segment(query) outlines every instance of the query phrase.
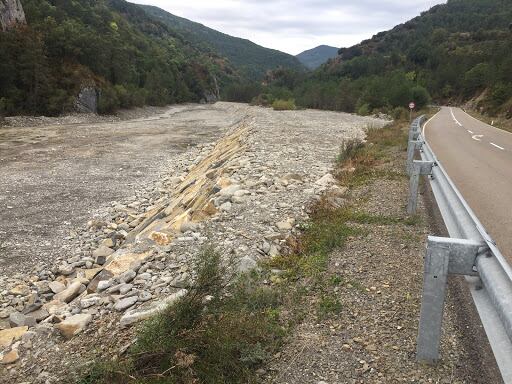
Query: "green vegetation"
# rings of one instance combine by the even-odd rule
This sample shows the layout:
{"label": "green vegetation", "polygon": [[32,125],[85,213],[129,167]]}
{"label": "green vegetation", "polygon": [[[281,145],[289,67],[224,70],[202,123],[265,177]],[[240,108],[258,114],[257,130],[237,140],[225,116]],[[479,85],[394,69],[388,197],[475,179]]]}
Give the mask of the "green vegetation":
{"label": "green vegetation", "polygon": [[[302,70],[302,66],[295,57],[259,46],[249,41],[228,36],[187,20],[179,18],[153,7],[144,7],[121,0],[90,1],[86,0],[65,1],[61,0],[22,0],[28,25],[0,34],[0,96],[2,112],[8,115],[23,113],[53,115],[73,111],[77,94],[84,87],[96,87],[100,95],[98,109],[100,113],[110,113],[119,108],[186,102],[197,102],[224,94],[228,100],[234,99],[249,102],[262,91],[250,81],[260,80],[267,70],[282,66]],[[229,86],[235,83],[246,89],[240,92]]]}
{"label": "green vegetation", "polygon": [[510,69],[512,64],[512,33],[510,26],[512,19],[512,3],[500,0],[450,0],[445,4],[436,6],[418,17],[387,32],[382,32],[356,46],[340,49],[338,57],[330,60],[315,72],[307,74],[286,70],[275,71],[267,76],[265,89],[261,90],[266,99],[278,98],[277,93],[287,92],[302,107],[354,112],[364,115],[380,112],[385,112],[396,118],[405,117],[407,105],[412,99],[421,110],[432,99],[439,103],[461,103],[475,98],[475,107],[490,114],[500,114],[512,118],[512,78]]}
{"label": "green vegetation", "polygon": [[214,52],[218,55],[227,59],[240,73],[243,78],[250,81],[261,80],[267,71],[281,67],[302,71],[304,68],[298,59],[292,56],[282,52],[262,47],[248,40],[230,36],[189,20],[175,16],[156,7],[150,6],[142,6],[147,13],[183,35],[187,40],[192,42],[206,52]]}
{"label": "green vegetation", "polygon": [[296,56],[302,64],[303,64],[308,68],[313,70],[319,67],[330,59],[336,57],[338,52],[338,48],[333,47],[325,45],[322,45],[317,47],[303,52]]}
{"label": "green vegetation", "polygon": [[215,93],[215,80],[228,77],[227,68],[222,68],[214,57],[206,56],[171,29],[146,15],[139,7],[121,0],[97,1],[71,1],[23,0],[23,4],[29,25],[0,34],[0,96],[7,114],[29,113],[53,115],[73,110],[75,98],[83,86],[94,86],[100,89],[99,112],[111,112],[120,107],[140,106],[145,104],[160,105],[177,102],[198,101],[204,98],[206,92]]}
{"label": "green vegetation", "polygon": [[284,100],[278,99],[279,100],[275,100],[272,104],[273,109],[277,111],[294,110],[296,109],[295,101],[292,99],[288,100]]}

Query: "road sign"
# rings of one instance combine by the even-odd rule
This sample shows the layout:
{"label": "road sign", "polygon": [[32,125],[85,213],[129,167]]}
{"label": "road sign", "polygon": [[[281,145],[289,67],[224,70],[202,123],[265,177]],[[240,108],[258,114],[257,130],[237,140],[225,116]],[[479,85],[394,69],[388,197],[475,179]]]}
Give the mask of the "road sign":
{"label": "road sign", "polygon": [[411,102],[409,105],[409,107],[412,111],[413,108],[414,110],[416,106],[414,102]]}

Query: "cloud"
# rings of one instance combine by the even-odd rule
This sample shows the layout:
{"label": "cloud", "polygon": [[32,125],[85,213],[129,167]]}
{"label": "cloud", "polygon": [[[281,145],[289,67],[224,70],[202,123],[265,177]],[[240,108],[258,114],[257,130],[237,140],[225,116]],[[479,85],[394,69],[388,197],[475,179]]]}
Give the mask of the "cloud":
{"label": "cloud", "polygon": [[154,5],[164,9],[171,13],[203,24],[215,29],[234,36],[250,39],[258,44],[293,54],[296,54],[321,44],[344,47],[353,45],[381,31],[389,29],[416,16],[437,4],[445,3],[446,0],[279,0],[194,0],[190,1],[176,0],[131,0],[136,3]]}

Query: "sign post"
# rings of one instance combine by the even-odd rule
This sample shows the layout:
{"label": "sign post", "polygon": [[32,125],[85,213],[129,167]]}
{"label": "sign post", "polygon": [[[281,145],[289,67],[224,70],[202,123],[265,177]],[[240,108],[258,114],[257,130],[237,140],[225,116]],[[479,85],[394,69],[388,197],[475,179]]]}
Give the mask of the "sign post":
{"label": "sign post", "polygon": [[410,102],[409,104],[410,114],[410,122],[412,122],[412,113],[416,106],[414,102]]}

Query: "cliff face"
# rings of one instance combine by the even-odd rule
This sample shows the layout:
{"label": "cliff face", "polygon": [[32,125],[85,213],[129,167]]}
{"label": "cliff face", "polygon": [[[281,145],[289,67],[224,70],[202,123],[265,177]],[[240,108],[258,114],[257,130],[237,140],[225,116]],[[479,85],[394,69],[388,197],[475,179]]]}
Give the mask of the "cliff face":
{"label": "cliff face", "polygon": [[22,6],[20,0],[0,0],[0,28],[4,31],[9,29],[19,24],[25,24],[26,22],[25,14]]}

